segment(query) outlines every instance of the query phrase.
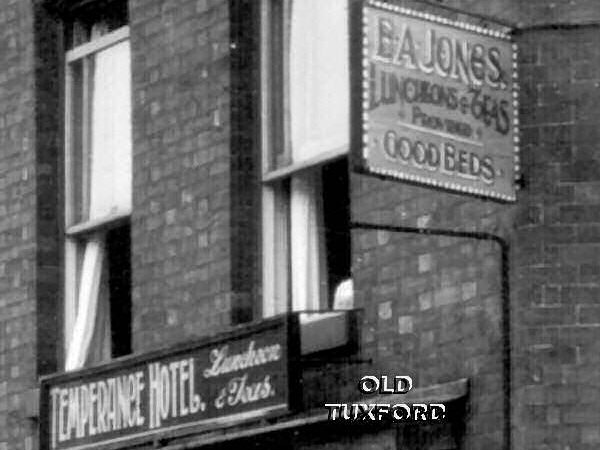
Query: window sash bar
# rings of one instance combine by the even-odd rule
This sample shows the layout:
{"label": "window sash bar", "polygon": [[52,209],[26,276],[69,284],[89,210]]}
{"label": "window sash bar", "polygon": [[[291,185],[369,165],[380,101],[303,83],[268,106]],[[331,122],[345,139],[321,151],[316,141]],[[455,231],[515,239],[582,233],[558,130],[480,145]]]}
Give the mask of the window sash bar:
{"label": "window sash bar", "polygon": [[130,219],[130,212],[119,212],[98,219],[94,219],[76,224],[71,226],[66,229],[65,234],[69,237],[75,237],[89,234],[113,227]]}
{"label": "window sash bar", "polygon": [[66,52],[66,60],[67,64],[73,62],[100,51],[106,48],[128,39],[130,33],[129,26],[124,26],[114,31],[100,37],[91,41],[78,46]]}
{"label": "window sash bar", "polygon": [[72,124],[74,115],[72,103],[73,99],[73,95],[72,91],[74,83],[73,78],[73,71],[72,67],[67,66],[65,74],[66,83],[65,96],[65,125],[64,129],[65,151],[64,167],[65,175],[65,221],[67,225],[73,221],[75,216],[75,205],[73,205],[74,191],[75,187],[72,179],[73,173],[73,165],[74,159],[73,150],[73,126]]}
{"label": "window sash bar", "polygon": [[320,153],[320,154],[312,158],[277,169],[263,174],[262,181],[265,182],[273,182],[289,176],[294,173],[314,167],[339,158],[348,154],[348,147],[344,145],[344,146]]}

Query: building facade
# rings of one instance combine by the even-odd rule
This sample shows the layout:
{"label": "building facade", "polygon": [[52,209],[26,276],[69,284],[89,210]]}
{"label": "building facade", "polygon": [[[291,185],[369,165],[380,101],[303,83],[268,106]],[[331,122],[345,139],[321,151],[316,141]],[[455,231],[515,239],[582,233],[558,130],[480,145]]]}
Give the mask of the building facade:
{"label": "building facade", "polygon": [[[0,7],[0,445],[0,450],[241,447],[347,448],[592,450],[600,446],[600,158],[597,154],[600,72],[600,6],[593,0],[394,1],[378,4],[348,0],[5,0]],[[515,74],[519,80],[506,117],[513,200],[412,178],[400,180],[359,167],[363,129],[363,82],[377,84],[375,77],[363,73],[363,7],[378,12],[380,45],[389,36],[390,55],[410,69],[411,57],[424,49],[407,38],[405,23],[442,34],[445,25],[457,30],[443,42],[456,62],[461,48],[476,52],[475,33],[490,40],[488,57],[451,70],[443,48],[430,72],[457,80],[463,73],[488,82],[495,92]],[[409,420],[398,423],[329,421],[325,403],[355,403],[360,399],[417,404],[444,403],[444,420]],[[411,376],[414,385],[409,393],[364,398],[356,387],[364,375]],[[506,76],[495,39],[504,39],[518,48]],[[400,93],[399,86],[377,87],[384,103]],[[484,174],[484,163],[465,160],[464,166]],[[420,134],[437,127],[422,116]],[[388,30],[398,19],[401,41]],[[483,134],[495,123],[483,113]],[[458,109],[448,107],[450,121],[462,117]],[[429,77],[427,60],[413,63]]]}

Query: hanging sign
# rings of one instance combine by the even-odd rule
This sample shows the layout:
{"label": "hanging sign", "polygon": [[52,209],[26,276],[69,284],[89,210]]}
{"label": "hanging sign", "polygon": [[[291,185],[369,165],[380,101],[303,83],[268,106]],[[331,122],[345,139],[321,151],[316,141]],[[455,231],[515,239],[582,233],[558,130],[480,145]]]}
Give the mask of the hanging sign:
{"label": "hanging sign", "polygon": [[289,410],[291,399],[289,362],[299,350],[298,335],[295,316],[285,316],[233,333],[222,339],[206,341],[194,346],[130,358],[95,368],[49,377],[42,381],[41,397],[42,449],[95,449],[101,444],[129,443],[134,439],[147,439],[158,434],[184,432],[191,427],[203,426],[213,427],[220,423],[233,422]]}
{"label": "hanging sign", "polygon": [[363,94],[361,108],[362,139],[360,160],[360,169],[365,172],[431,186],[509,201],[515,200],[515,179],[518,168],[518,103],[516,83],[516,48],[506,33],[444,18],[372,0],[363,6],[362,17],[363,36],[361,85]]}

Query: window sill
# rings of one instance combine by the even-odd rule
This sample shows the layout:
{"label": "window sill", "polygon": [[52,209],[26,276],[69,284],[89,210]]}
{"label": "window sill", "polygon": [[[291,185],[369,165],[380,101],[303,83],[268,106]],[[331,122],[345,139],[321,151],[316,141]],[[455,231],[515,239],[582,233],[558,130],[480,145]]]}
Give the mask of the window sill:
{"label": "window sill", "polygon": [[341,347],[354,344],[358,339],[354,324],[356,316],[352,310],[331,310],[333,311],[309,312],[301,313],[299,318],[300,324],[301,355],[305,355]]}

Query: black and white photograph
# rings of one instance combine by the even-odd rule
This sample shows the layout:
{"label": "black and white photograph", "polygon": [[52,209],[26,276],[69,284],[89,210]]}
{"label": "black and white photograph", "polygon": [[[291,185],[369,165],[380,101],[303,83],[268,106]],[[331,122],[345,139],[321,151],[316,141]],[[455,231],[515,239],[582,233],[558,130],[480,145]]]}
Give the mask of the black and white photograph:
{"label": "black and white photograph", "polygon": [[600,450],[600,0],[0,0],[0,450]]}

